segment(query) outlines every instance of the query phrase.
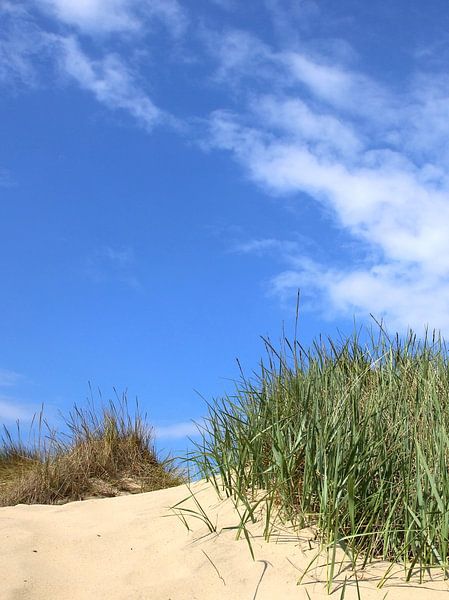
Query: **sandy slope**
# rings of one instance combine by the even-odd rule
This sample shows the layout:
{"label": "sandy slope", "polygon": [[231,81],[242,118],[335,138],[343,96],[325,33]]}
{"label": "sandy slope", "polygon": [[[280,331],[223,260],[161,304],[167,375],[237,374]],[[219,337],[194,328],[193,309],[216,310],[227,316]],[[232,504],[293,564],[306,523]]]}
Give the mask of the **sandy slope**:
{"label": "sandy slope", "polygon": [[[0,508],[0,600],[38,599],[179,600],[245,599],[249,600],[298,599],[314,599],[327,598],[322,569],[312,570],[302,586],[295,585],[299,577],[317,551],[310,549],[306,533],[300,538],[282,530],[268,545],[260,538],[261,524],[252,528],[255,562],[251,557],[245,540],[235,541],[235,530],[224,530],[218,535],[210,534],[202,522],[189,518],[192,531],[188,532],[178,517],[170,516],[169,507],[188,495],[186,486],[139,495],[71,503],[63,506],[20,506]],[[428,600],[448,597],[449,585],[439,576],[432,582],[404,584],[400,570],[380,591],[375,587],[386,566],[381,565],[359,574],[361,600],[387,598],[393,600]],[[195,485],[199,501],[219,528],[236,525],[238,520],[231,501],[220,503],[212,489],[203,483]],[[344,598],[358,598],[353,577]],[[337,584],[333,597],[340,598],[341,590]],[[340,582],[350,575],[346,570],[339,578]]]}

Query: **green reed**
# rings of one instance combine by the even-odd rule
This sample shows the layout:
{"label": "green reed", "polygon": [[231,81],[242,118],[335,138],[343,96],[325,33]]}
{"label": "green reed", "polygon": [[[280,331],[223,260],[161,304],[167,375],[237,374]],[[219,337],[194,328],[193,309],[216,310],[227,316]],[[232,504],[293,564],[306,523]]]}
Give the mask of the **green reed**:
{"label": "green reed", "polygon": [[420,341],[411,330],[404,338],[390,338],[380,325],[375,335],[372,330],[363,344],[358,333],[337,342],[320,338],[307,351],[297,342],[284,339],[279,350],[265,339],[267,355],[256,376],[249,379],[242,375],[234,394],[211,403],[192,459],[200,474],[247,507],[246,515],[252,517],[255,504],[263,496],[267,512],[265,533],[268,539],[274,515],[293,521],[298,527],[315,526],[323,545],[334,550],[329,575],[333,579],[336,547],[343,547],[351,558],[366,563],[378,558],[404,563],[409,578],[414,568],[421,573],[429,566],[447,567],[449,528],[449,363],[445,342],[435,332]]}

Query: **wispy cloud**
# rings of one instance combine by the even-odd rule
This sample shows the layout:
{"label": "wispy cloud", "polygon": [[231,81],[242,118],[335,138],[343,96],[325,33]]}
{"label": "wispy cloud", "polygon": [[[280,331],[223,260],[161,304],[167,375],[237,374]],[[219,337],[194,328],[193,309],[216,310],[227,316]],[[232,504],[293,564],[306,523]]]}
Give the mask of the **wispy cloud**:
{"label": "wispy cloud", "polygon": [[86,262],[86,273],[90,280],[96,283],[114,282],[118,282],[137,290],[141,288],[141,284],[135,273],[135,265],[136,263],[134,251],[131,247],[121,247],[119,248],[106,245],[98,248],[89,256]]}
{"label": "wispy cloud", "polygon": [[185,12],[176,0],[37,0],[37,4],[50,15],[65,24],[76,28],[84,33],[95,34],[126,32],[135,32],[145,28],[149,21],[158,20],[168,27],[173,34],[180,35],[184,30],[187,24],[187,18]]}
{"label": "wispy cloud", "polygon": [[131,2],[125,0],[38,0],[38,5],[52,16],[69,25],[75,26],[84,31],[97,32],[105,32],[129,30],[136,30],[140,25]]}
{"label": "wispy cloud", "polygon": [[[416,75],[401,96],[392,92],[366,75],[347,66],[299,51],[277,52],[268,49],[256,40],[233,64],[243,77],[254,61],[254,57],[267,63],[267,69],[261,69],[258,84],[251,86],[243,111],[215,111],[210,117],[210,140],[215,147],[229,151],[257,184],[277,194],[305,193],[334,215],[335,225],[358,242],[360,251],[365,253],[365,264],[347,265],[346,270],[331,264],[321,264],[298,252],[297,265],[273,278],[273,289],[281,294],[298,287],[311,295],[319,295],[328,315],[372,312],[385,317],[392,326],[403,329],[410,325],[420,329],[426,324],[449,331],[449,183],[446,175],[449,158],[446,148],[449,96],[443,83],[447,77],[436,74],[426,78],[426,86],[416,86],[423,76]],[[252,251],[271,250],[279,252],[279,242],[267,241],[253,246]],[[276,79],[268,84],[265,73],[272,64],[278,65]],[[220,76],[227,77],[230,62],[226,60],[219,67]],[[228,75],[234,86],[238,75],[234,71]],[[222,47],[228,47],[226,35]],[[267,94],[268,86],[276,92]],[[291,265],[291,252],[287,258]]]}
{"label": "wispy cloud", "polygon": [[223,33],[208,29],[202,29],[201,34],[208,52],[217,61],[213,79],[218,82],[225,83],[228,87],[231,83],[235,87],[247,84],[256,77],[269,79],[274,67],[271,60],[271,50],[265,43],[250,32],[236,29],[227,31]]}
{"label": "wispy cloud", "polygon": [[181,422],[170,425],[155,427],[154,430],[155,437],[158,439],[178,439],[182,438],[195,436],[199,435],[198,428],[193,422]]}
{"label": "wispy cloud", "polygon": [[4,369],[0,369],[0,388],[13,386],[24,379],[22,375],[14,371]]}
{"label": "wispy cloud", "polygon": [[[19,85],[26,86],[47,85],[51,83],[76,83],[81,89],[91,93],[98,102],[110,110],[126,112],[142,127],[149,132],[158,124],[176,128],[181,127],[176,119],[158,106],[144,88],[143,79],[131,66],[128,52],[111,51],[109,45],[101,39],[97,40],[100,50],[92,57],[92,48],[87,51],[75,30],[66,28],[57,33],[52,30],[43,29],[29,5],[14,5],[8,1],[0,5],[0,24],[2,31],[0,42],[0,82],[8,89],[13,89]],[[74,22],[93,24],[98,21],[99,26],[109,27],[134,23],[132,16],[132,7],[143,7],[141,2],[121,1],[97,0],[78,2],[67,0],[40,0],[40,5],[45,7],[58,18],[66,15],[67,19],[72,15]],[[182,33],[183,13],[176,2],[155,0],[145,4],[145,15],[150,21],[157,18],[168,25],[171,32]]]}
{"label": "wispy cloud", "polygon": [[[449,144],[449,77],[443,71],[422,72],[417,69],[401,87],[393,88],[369,75],[353,57],[349,45],[338,39],[331,45],[300,42],[289,28],[289,21],[318,18],[318,2],[302,0],[297,11],[295,3],[266,0],[262,5],[271,13],[275,29],[286,34],[277,46],[241,29],[213,31],[204,25],[201,30],[205,64],[215,63],[209,79],[224,90],[223,104],[208,117],[209,147],[229,152],[256,184],[273,194],[303,197],[305,193],[334,218],[334,225],[357,245],[358,260],[343,267],[331,259],[321,262],[300,248],[286,250],[288,241],[261,240],[250,249],[254,252],[276,252],[285,259],[285,270],[273,278],[272,287],[279,295],[301,285],[304,293],[320,297],[328,315],[375,312],[397,327],[432,325],[449,331]],[[42,61],[53,70],[56,64],[67,80],[92,95],[104,108],[129,114],[147,132],[159,125],[178,127],[176,119],[165,111],[147,90],[143,77],[131,67],[131,39],[149,40],[156,22],[169,31],[169,40],[186,32],[189,22],[186,11],[176,0],[41,0],[21,4],[4,0],[0,7],[4,35],[0,41],[0,81],[34,85]],[[112,252],[97,259],[93,272],[132,278],[130,264]],[[41,30],[43,21],[33,18],[37,6],[50,17],[51,31]],[[331,52],[339,44],[346,52]]]}
{"label": "wispy cloud", "polygon": [[48,47],[41,30],[35,23],[33,19],[23,4],[3,0],[0,4],[0,85],[14,89],[21,86],[35,87],[39,81],[38,66],[48,55]]}
{"label": "wispy cloud", "polygon": [[104,246],[98,251],[98,255],[109,261],[113,264],[120,268],[130,267],[134,262],[135,258],[134,255],[134,251],[128,247],[120,249],[114,248],[110,246]]}
{"label": "wispy cloud", "polygon": [[0,395],[0,424],[18,421],[27,421],[31,420],[35,412],[29,409],[28,409],[19,403],[15,398],[8,396]]}
{"label": "wispy cloud", "polygon": [[275,58],[280,63],[284,63],[291,84],[297,83],[302,86],[317,99],[336,109],[346,112],[349,116],[360,115],[372,118],[377,124],[391,121],[395,116],[395,97],[391,95],[387,89],[368,76],[358,71],[351,70],[341,65],[335,64],[331,57],[327,58],[311,56],[303,52],[286,51],[278,54]]}
{"label": "wispy cloud", "polygon": [[248,240],[244,242],[239,242],[232,245],[231,251],[244,254],[252,254],[261,257],[265,255],[278,255],[284,261],[289,263],[294,266],[301,251],[301,249],[304,245],[309,246],[311,241],[303,239],[301,244],[297,241],[274,239],[276,238],[261,238]]}
{"label": "wispy cloud", "polygon": [[84,89],[92,93],[98,101],[111,109],[125,110],[149,131],[158,123],[170,120],[169,116],[157,107],[143,90],[136,85],[134,76],[129,67],[116,54],[106,54],[103,58],[96,60],[89,58],[87,54],[83,52],[78,41],[73,37],[62,38],[58,39],[62,49],[60,63],[62,70],[73,79]]}

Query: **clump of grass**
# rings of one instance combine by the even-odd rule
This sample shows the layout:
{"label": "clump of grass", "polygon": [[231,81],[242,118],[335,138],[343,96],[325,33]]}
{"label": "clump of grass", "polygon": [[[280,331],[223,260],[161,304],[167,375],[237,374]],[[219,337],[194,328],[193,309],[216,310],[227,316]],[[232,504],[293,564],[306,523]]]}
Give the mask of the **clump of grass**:
{"label": "clump of grass", "polygon": [[113,496],[125,493],[137,493],[180,485],[185,479],[170,459],[160,459],[154,449],[152,429],[141,415],[137,407],[133,415],[129,409],[126,394],[97,409],[92,401],[85,410],[76,405],[65,421],[64,433],[59,434],[49,427],[41,412],[35,424],[38,430],[33,441],[22,442],[19,424],[16,436],[5,428],[0,447],[0,506],[27,503],[55,504],[97,496]]}
{"label": "clump of grass", "polygon": [[449,529],[449,363],[446,345],[436,332],[420,341],[411,330],[402,340],[397,334],[392,340],[379,323],[379,331],[371,331],[362,344],[360,332],[339,341],[318,339],[307,351],[298,341],[290,342],[284,338],[279,351],[266,339],[267,358],[253,378],[240,377],[235,394],[210,403],[199,443],[192,458],[201,475],[251,509],[263,490],[267,511],[265,535],[269,537],[271,516],[275,513],[295,522],[298,527],[315,526],[323,545],[331,550],[330,581],[334,575],[336,550],[340,545],[356,561],[362,559],[364,564],[378,558],[404,563],[408,578],[416,568],[422,575],[427,567],[437,566],[446,570],[448,559]]}

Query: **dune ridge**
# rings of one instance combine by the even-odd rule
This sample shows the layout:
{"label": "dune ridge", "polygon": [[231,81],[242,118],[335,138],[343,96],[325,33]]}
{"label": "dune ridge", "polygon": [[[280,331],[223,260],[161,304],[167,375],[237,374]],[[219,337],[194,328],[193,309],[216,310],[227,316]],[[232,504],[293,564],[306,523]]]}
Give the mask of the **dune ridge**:
{"label": "dune ridge", "polygon": [[[325,556],[321,557],[309,571],[300,586],[297,581],[316,553],[316,543],[310,540],[313,536],[309,529],[297,535],[286,527],[275,530],[269,544],[262,539],[263,520],[249,526],[254,556],[253,561],[245,538],[236,541],[236,528],[240,519],[231,500],[220,500],[212,486],[203,481],[193,484],[192,490],[218,532],[212,534],[204,522],[185,513],[190,532],[170,508],[190,494],[186,485],[140,494],[74,502],[63,505],[19,505],[0,509],[0,532],[2,543],[0,549],[1,581],[0,597],[5,600],[84,599],[186,600],[233,599],[266,600],[278,598],[305,600],[327,598]],[[418,579],[406,583],[400,567],[395,567],[382,589],[376,588],[388,565],[380,562],[358,572],[358,591],[354,576],[347,568],[334,579],[332,597],[340,598],[429,600],[447,597],[449,584],[437,570],[420,584]],[[195,509],[195,503],[189,501],[182,506]]]}

